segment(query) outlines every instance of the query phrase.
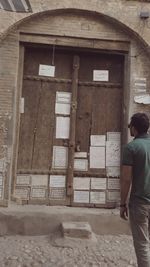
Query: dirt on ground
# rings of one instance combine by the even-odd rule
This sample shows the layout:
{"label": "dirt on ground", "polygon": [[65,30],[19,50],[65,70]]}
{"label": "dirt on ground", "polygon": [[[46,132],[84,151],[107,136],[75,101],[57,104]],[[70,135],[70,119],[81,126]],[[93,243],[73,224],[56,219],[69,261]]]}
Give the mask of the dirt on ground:
{"label": "dirt on ground", "polygon": [[132,242],[132,237],[127,235],[119,235],[115,236],[109,235],[102,235],[96,236],[96,240],[92,241],[85,241],[78,239],[70,241],[64,240],[60,237],[53,234],[48,236],[6,236],[0,237],[0,267],[67,267],[95,267],[99,266],[104,267],[112,267],[116,266],[121,267],[129,267],[136,266],[136,260]]}

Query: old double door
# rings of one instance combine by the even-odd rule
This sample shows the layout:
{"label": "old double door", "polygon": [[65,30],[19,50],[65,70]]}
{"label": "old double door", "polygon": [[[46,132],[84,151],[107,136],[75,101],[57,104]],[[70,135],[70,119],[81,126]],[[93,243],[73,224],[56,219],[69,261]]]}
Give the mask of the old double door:
{"label": "old double door", "polygon": [[[48,201],[49,203],[60,204],[84,205],[93,206],[97,205],[104,206],[110,205],[118,200],[118,185],[108,188],[108,179],[107,166],[106,144],[109,132],[116,136],[121,132],[122,101],[123,63],[124,60],[122,56],[100,53],[75,51],[58,48],[41,48],[29,46],[25,48],[24,75],[22,93],[22,104],[24,101],[24,112],[21,114],[18,153],[17,173],[15,187],[15,191],[22,198],[26,199],[30,202]],[[115,168],[113,173],[111,182],[117,184],[119,175]],[[108,199],[108,191],[114,194]],[[114,164],[112,167],[119,168],[118,164]]]}

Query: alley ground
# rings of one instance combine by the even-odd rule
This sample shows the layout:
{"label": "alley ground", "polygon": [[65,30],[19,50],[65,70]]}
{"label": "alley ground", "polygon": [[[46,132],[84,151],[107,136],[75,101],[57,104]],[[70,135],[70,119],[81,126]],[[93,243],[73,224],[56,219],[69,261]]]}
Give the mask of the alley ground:
{"label": "alley ground", "polygon": [[96,236],[97,241],[89,243],[85,243],[81,241],[63,242],[59,236],[58,237],[54,234],[43,236],[16,236],[0,237],[0,267],[8,266],[9,267],[64,267],[94,267],[98,266],[105,267],[112,267],[116,266],[121,267],[127,267],[136,266],[135,261],[136,263],[132,242],[131,236],[127,235],[102,235]]}

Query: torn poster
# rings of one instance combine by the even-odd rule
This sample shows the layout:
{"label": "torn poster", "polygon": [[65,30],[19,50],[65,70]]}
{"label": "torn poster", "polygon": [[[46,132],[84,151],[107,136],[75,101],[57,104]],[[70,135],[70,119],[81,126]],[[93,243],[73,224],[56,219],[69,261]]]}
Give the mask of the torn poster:
{"label": "torn poster", "polygon": [[138,95],[134,97],[134,101],[139,104],[143,104],[147,105],[150,104],[150,94],[144,94],[142,95]]}

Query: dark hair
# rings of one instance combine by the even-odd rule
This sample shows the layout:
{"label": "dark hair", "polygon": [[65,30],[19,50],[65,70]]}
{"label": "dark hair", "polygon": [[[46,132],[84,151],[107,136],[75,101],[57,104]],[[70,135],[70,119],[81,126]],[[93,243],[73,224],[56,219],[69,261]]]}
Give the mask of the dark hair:
{"label": "dark hair", "polygon": [[147,115],[144,113],[136,113],[131,117],[130,126],[134,126],[138,133],[141,134],[147,133],[148,129],[150,125],[149,119]]}

